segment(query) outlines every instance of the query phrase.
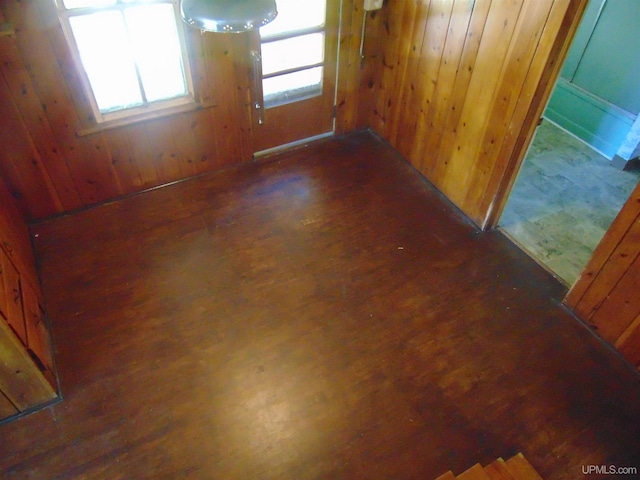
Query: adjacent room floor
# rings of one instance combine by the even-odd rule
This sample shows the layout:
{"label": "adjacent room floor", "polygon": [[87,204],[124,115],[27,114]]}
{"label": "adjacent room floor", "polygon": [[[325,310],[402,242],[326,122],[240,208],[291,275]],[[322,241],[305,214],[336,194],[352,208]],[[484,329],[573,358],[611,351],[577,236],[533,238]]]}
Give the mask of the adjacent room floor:
{"label": "adjacent room floor", "polygon": [[574,283],[617,214],[630,195],[640,179],[640,169],[636,167],[624,172],[612,167],[609,160],[550,122],[545,120],[538,128],[499,223],[502,228],[531,255],[539,260],[570,286]]}
{"label": "adjacent room floor", "polygon": [[498,231],[481,233],[456,211],[407,163],[373,135],[361,132],[156,190],[32,227],[54,336],[64,401],[29,416],[0,426],[0,465],[5,479],[85,478],[224,479],[432,479],[449,469],[458,474],[477,462],[485,464],[522,452],[546,480],[581,478],[584,465],[640,466],[640,383],[638,373],[559,305],[567,289]]}

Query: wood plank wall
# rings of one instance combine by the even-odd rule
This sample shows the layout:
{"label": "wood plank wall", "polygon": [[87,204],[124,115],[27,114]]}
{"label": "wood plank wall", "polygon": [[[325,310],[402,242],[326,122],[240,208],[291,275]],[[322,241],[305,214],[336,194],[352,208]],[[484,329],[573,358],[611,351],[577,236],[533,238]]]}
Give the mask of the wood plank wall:
{"label": "wood plank wall", "polygon": [[573,19],[583,11],[586,2],[582,0],[393,0],[382,9],[376,34],[377,51],[370,53],[369,62],[375,63],[373,80],[369,82],[368,123],[478,225],[485,227],[491,222],[496,209],[510,185],[511,175],[524,155],[527,143],[521,140],[531,134],[557,72],[556,62],[566,51],[568,40],[575,30]]}
{"label": "wood plank wall", "polygon": [[[539,90],[538,81],[567,28],[562,22],[584,0],[393,0],[379,12],[368,13],[364,60],[359,53],[363,11],[359,2],[343,1],[336,132],[341,133],[369,125],[389,141],[473,220],[485,226],[500,193],[508,189],[513,154],[527,145],[518,141],[524,122],[532,117],[529,106]],[[188,42],[196,92],[203,108],[81,137],[76,133],[93,125],[93,119],[51,2],[8,0],[0,5],[0,20],[12,23],[16,34],[0,37],[1,140],[8,146],[0,152],[0,171],[28,219],[39,219],[251,159],[252,134],[247,91],[245,56],[243,35],[200,34],[188,29]]]}
{"label": "wood plank wall", "polygon": [[[576,25],[572,20],[583,12],[586,0],[391,0],[381,11],[368,13],[363,59],[359,53],[363,12],[359,1],[344,0],[342,9],[336,134],[371,125],[452,201],[480,226],[490,226],[497,218],[554,81],[559,65]],[[249,160],[253,149],[247,87],[243,35],[204,34],[188,29],[188,46],[199,109],[81,137],[76,133],[93,125],[91,113],[51,2],[32,0],[6,0],[0,3],[0,23],[10,22],[15,33],[0,37],[0,174],[27,220],[40,219]],[[637,366],[640,362],[640,311],[631,287],[640,275],[638,201],[628,203],[565,303],[582,318],[596,326],[601,335],[619,348]],[[624,315],[618,316],[618,306],[624,306]]]}
{"label": "wood plank wall", "polygon": [[593,256],[578,280],[563,302],[582,319],[592,326],[600,336],[613,345],[636,367],[640,369],[640,296],[637,289],[640,283],[640,185],[638,185],[595,251]]}
{"label": "wood plank wall", "polygon": [[[113,199],[128,194],[250,160],[253,152],[247,72],[246,38],[242,35],[203,34],[193,29],[187,29],[188,48],[197,99],[201,108],[114,129],[82,136],[77,133],[94,126],[94,120],[57,18],[53,2],[36,0],[7,0],[0,3],[0,23],[10,22],[15,32],[0,38],[0,174],[19,203],[23,213],[30,221]],[[346,21],[341,38],[342,69],[349,82],[340,88],[341,110],[338,130],[342,132],[358,128],[356,110],[360,64],[350,67],[351,50],[359,45],[359,36],[353,39],[350,24]],[[344,0],[343,13],[348,19],[355,17],[353,0]]]}
{"label": "wood plank wall", "polygon": [[[32,286],[40,285],[38,273],[36,269],[36,262],[33,251],[29,229],[17,207],[16,203],[9,192],[4,182],[0,179],[0,241],[3,245],[4,249],[22,276],[24,276]],[[2,278],[0,278],[0,288],[3,288],[2,283]]]}

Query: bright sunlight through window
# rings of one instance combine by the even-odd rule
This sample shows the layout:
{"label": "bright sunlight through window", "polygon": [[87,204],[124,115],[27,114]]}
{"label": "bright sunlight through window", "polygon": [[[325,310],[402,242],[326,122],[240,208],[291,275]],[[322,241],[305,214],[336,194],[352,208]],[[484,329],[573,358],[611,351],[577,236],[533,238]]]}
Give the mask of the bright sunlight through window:
{"label": "bright sunlight through window", "polygon": [[136,114],[152,109],[184,103],[190,99],[187,65],[184,44],[177,28],[177,2],[141,0],[58,0],[61,19],[68,39],[84,70],[89,91],[99,120]]}
{"label": "bright sunlight through window", "polygon": [[322,86],[325,36],[324,29],[326,13],[326,0],[277,0],[279,14],[274,21],[260,29],[263,67],[263,94],[266,108],[284,104],[322,94]]}

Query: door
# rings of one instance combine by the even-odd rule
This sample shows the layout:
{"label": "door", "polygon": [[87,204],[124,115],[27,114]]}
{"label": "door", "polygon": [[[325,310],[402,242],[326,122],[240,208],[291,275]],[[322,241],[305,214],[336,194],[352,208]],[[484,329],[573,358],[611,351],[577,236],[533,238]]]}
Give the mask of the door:
{"label": "door", "polygon": [[252,114],[254,153],[307,138],[332,132],[336,78],[339,24],[339,0],[277,0],[278,16],[273,22],[261,28],[259,34],[253,35],[251,42],[251,55],[253,62],[254,101]]}

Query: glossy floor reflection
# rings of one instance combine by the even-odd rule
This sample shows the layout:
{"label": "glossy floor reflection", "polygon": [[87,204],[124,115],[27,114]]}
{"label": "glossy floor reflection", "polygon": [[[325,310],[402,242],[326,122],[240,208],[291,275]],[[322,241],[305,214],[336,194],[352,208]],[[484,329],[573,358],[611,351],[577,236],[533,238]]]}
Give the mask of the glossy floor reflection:
{"label": "glossy floor reflection", "polygon": [[499,231],[479,232],[407,163],[373,134],[363,132],[330,140],[36,225],[33,232],[55,344],[64,401],[0,428],[0,478],[5,479],[58,479],[383,480],[431,480],[449,469],[456,473],[521,451],[545,480],[574,480],[582,477],[581,465],[635,465],[640,457],[640,388],[638,374],[559,305],[567,290]]}
{"label": "glossy floor reflection", "polygon": [[632,168],[626,171],[621,171],[611,166],[610,161],[545,119],[538,129],[519,174],[499,224],[520,246],[546,266],[569,285],[574,283],[613,220],[637,184],[640,177],[640,169]]}

